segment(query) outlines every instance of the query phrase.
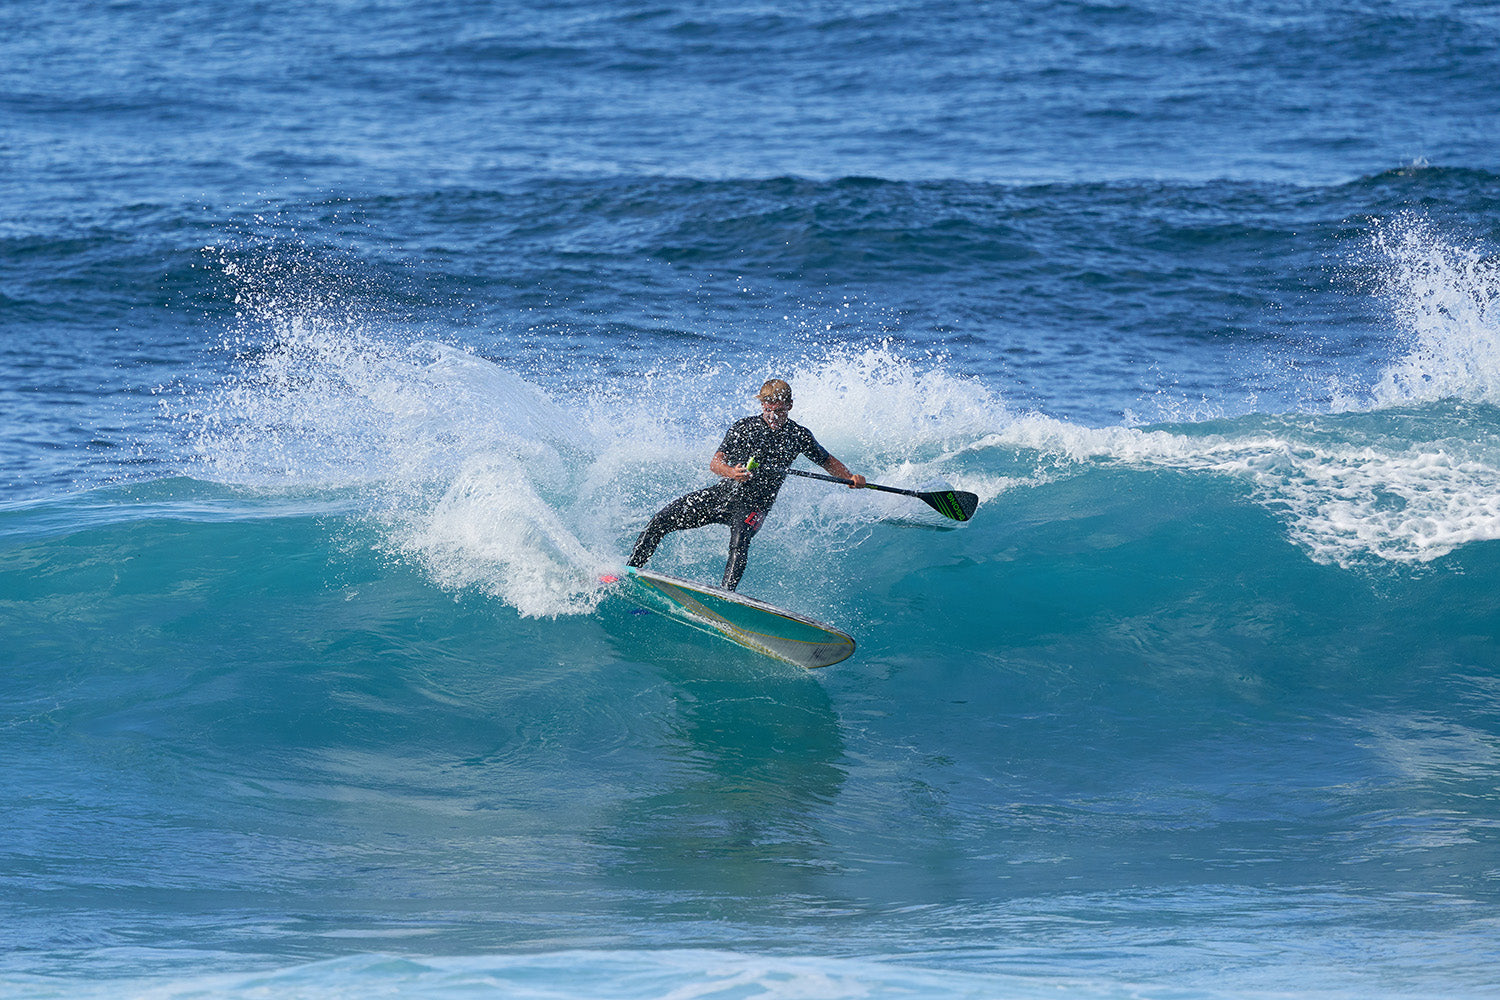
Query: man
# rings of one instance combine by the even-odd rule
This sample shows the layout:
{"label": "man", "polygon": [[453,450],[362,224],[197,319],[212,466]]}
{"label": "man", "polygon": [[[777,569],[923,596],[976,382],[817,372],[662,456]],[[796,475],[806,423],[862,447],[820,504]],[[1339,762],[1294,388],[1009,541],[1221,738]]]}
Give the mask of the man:
{"label": "man", "polygon": [[802,454],[834,476],[851,481],[850,488],[864,487],[865,476],[851,474],[847,467],[819,444],[808,429],[788,419],[793,404],[791,386],[779,378],[766,381],[757,395],[761,404],[762,414],[744,418],[731,425],[708,467],[723,481],[679,498],[658,512],[639,535],[627,565],[643,568],[667,533],[716,523],[730,526],[729,551],[722,582],[723,589],[735,590],[746,567],[749,542],[760,529],[786,477],[789,466]]}

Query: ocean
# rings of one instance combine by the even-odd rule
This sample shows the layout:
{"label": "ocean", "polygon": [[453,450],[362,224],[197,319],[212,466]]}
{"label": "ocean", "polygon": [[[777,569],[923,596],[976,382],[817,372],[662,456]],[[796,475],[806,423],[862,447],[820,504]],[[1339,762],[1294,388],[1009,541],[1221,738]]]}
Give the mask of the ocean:
{"label": "ocean", "polygon": [[[985,998],[1468,998],[1500,995],[1500,43],[1500,6],[1486,0],[1097,0],[726,0],[257,0],[11,0],[0,7],[0,989],[6,998]],[[859,641],[851,660],[806,672],[646,613],[603,584],[654,510],[712,480],[710,454],[771,376],[794,385],[794,419],[873,483],[976,492],[978,513],[959,526],[910,498],[790,479],[752,550],[741,592],[838,625]],[[668,537],[651,568],[717,582],[727,533],[718,526]]]}

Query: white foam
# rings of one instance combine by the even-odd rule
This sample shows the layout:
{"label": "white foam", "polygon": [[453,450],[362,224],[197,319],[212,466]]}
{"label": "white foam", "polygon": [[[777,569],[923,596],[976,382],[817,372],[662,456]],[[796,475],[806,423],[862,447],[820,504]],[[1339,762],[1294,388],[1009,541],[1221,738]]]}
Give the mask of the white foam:
{"label": "white foam", "polygon": [[1251,484],[1252,495],[1283,518],[1291,540],[1303,547],[1315,561],[1349,567],[1375,559],[1393,563],[1427,563],[1472,542],[1500,539],[1500,446],[1488,441],[1467,441],[1451,437],[1428,441],[1402,441],[1377,432],[1385,418],[1377,413],[1329,424],[1330,418],[1304,418],[1242,423],[1241,429],[1213,435],[1120,427],[1093,429],[1039,417],[1023,418],[984,442],[996,446],[1034,449],[1050,460],[1077,463],[1107,462],[1227,475]]}
{"label": "white foam", "polygon": [[437,584],[452,590],[474,589],[506,602],[527,617],[590,612],[598,601],[597,590],[587,578],[586,569],[601,562],[580,543],[576,533],[532,487],[525,469],[509,457],[491,454],[468,461],[434,504],[405,509],[387,518],[394,546],[427,570]]}
{"label": "white foam", "polygon": [[1318,447],[1282,442],[1259,453],[1249,452],[1219,462],[1217,468],[1249,477],[1263,500],[1284,512],[1292,538],[1305,547],[1316,561],[1347,566],[1371,557],[1394,563],[1427,562],[1448,554],[1466,543],[1500,538],[1500,471],[1492,462],[1466,460],[1424,444],[1400,451],[1371,447]]}

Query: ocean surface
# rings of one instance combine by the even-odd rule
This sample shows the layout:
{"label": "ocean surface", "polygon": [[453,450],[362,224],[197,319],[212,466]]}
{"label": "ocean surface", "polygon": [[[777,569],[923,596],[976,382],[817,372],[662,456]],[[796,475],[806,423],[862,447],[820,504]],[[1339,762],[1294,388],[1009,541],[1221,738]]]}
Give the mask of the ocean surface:
{"label": "ocean surface", "polygon": [[[1479,1],[811,0],[0,1],[0,994],[8,998],[1065,998],[1500,997],[1500,4]],[[645,613],[599,582],[664,502],[711,481],[709,454],[769,376],[794,384],[797,418],[852,469],[886,485],[975,491],[979,513],[960,527],[911,499],[792,479],[754,545],[741,591],[847,628],[860,648],[841,665],[805,672]],[[725,531],[672,535],[652,568],[717,581]]]}

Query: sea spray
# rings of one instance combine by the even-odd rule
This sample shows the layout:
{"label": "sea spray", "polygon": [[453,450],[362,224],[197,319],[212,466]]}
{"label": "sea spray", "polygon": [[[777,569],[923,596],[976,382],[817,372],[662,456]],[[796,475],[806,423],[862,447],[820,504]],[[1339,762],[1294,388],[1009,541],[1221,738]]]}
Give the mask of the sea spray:
{"label": "sea spray", "polygon": [[[348,307],[326,297],[304,300],[282,280],[275,294],[252,294],[234,343],[240,362],[224,380],[199,393],[172,397],[168,410],[183,432],[185,455],[203,477],[236,484],[307,490],[360,489],[364,514],[380,527],[381,549],[420,568],[444,590],[484,592],[529,617],[592,612],[601,597],[596,574],[617,562],[636,531],[659,505],[708,479],[707,460],[727,423],[745,414],[754,376],[718,368],[666,366],[616,379],[582,401],[563,401],[499,363],[447,345],[387,337]],[[859,350],[831,349],[816,358],[756,359],[766,370],[793,378],[801,416],[829,447],[872,477],[917,485],[939,478],[992,499],[1009,483],[961,460],[966,448],[1010,419],[1004,403],[972,378],[952,375],[937,361],[904,359],[888,344]],[[804,487],[788,491],[758,551],[838,552],[858,543],[881,518],[922,523],[900,500]],[[674,541],[664,556],[681,569],[722,559],[723,540],[710,532]],[[244,280],[245,266],[231,262],[229,276]]]}
{"label": "sea spray", "polygon": [[1449,232],[1425,217],[1406,212],[1376,226],[1370,237],[1371,252],[1380,276],[1380,293],[1389,306],[1400,333],[1398,358],[1385,370],[1374,389],[1375,403],[1384,406],[1449,399],[1500,404],[1500,269],[1494,249]]}

